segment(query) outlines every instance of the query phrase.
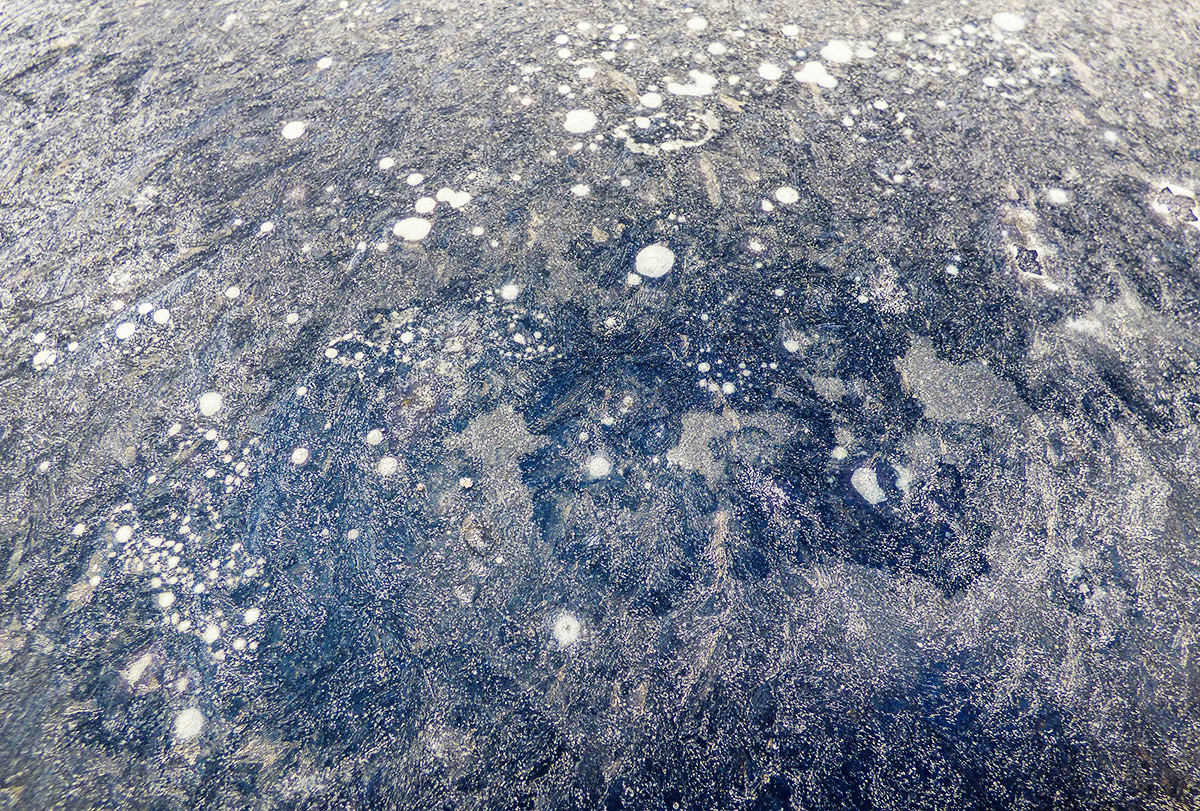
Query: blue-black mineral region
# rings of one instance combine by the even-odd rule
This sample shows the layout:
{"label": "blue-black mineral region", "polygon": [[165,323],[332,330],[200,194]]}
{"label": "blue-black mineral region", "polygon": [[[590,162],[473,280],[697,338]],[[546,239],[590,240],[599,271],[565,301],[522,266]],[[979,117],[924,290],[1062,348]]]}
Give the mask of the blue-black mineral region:
{"label": "blue-black mineral region", "polygon": [[625,3],[566,0],[460,3],[449,0],[8,0],[0,11],[0,809],[804,810],[863,809],[1197,809],[1200,801],[1200,280],[1200,10],[1172,0],[1076,0]]}

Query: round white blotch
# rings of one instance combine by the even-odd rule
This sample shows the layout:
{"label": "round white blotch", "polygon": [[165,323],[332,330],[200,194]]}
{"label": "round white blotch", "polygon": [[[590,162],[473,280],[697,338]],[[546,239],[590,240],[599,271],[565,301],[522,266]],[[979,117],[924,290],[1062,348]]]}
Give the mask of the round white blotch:
{"label": "round white blotch", "polygon": [[129,322],[123,322],[116,328],[115,333],[118,340],[126,340],[132,336],[136,330],[136,324]]}
{"label": "round white blotch", "polygon": [[281,136],[287,140],[294,140],[303,136],[306,131],[306,123],[299,121],[292,121],[285,124],[281,131]]}
{"label": "round white blotch", "polygon": [[406,178],[407,185],[412,186],[420,185],[425,179],[423,175],[419,173],[411,173]]}
{"label": "round white blotch", "polygon": [[590,477],[595,478],[603,478],[609,475],[611,471],[611,462],[603,456],[598,454],[590,458],[587,465],[587,470]]}
{"label": "round white blotch", "polygon": [[220,630],[218,626],[210,623],[205,628],[201,636],[203,641],[208,644],[214,644],[220,637]]}
{"label": "round white blotch", "polygon": [[773,63],[765,62],[760,64],[757,70],[758,75],[765,80],[770,81],[777,81],[782,78],[783,73],[782,69]]}
{"label": "round white blotch", "polygon": [[290,457],[293,465],[300,466],[304,465],[309,460],[310,452],[306,447],[301,446],[294,449]]}
{"label": "round white blotch", "polygon": [[176,595],[168,591],[157,594],[156,601],[160,608],[165,609],[170,608],[176,601]]}
{"label": "round white blotch", "polygon": [[659,93],[653,92],[649,92],[640,96],[639,100],[642,106],[652,109],[660,107],[663,102],[663,98]]}
{"label": "round white blotch", "polygon": [[833,448],[831,455],[834,459],[840,461],[846,459],[848,455],[848,451],[844,446],[838,445]]}
{"label": "round white blotch", "polygon": [[184,710],[175,717],[174,726],[174,734],[177,739],[184,740],[190,740],[199,736],[203,729],[205,722],[205,717],[199,709],[193,707]]}
{"label": "round white blotch", "polygon": [[1063,205],[1071,202],[1072,196],[1070,192],[1060,188],[1054,187],[1047,189],[1046,194],[1048,201],[1055,205]]}
{"label": "round white blotch", "polygon": [[854,51],[850,44],[843,40],[831,40],[820,50],[820,54],[823,59],[836,64],[845,64],[851,62],[854,56]]}
{"label": "round white blotch", "polygon": [[251,607],[245,611],[243,618],[244,623],[247,625],[251,625],[257,622],[261,615],[260,609],[256,607]]}
{"label": "round white blotch", "polygon": [[114,540],[118,543],[125,544],[131,539],[133,532],[132,526],[127,525],[122,525],[115,530],[114,535]]}
{"label": "round white blotch", "polygon": [[383,157],[378,163],[378,169],[386,171],[395,167],[395,160],[391,157]]}
{"label": "round white blotch", "polygon": [[799,199],[799,193],[794,187],[788,186],[781,186],[775,190],[774,197],[779,203],[787,205],[796,203]]}
{"label": "round white blotch", "polygon": [[656,243],[645,247],[638,252],[635,259],[635,269],[641,275],[650,278],[658,278],[663,276],[673,268],[676,256],[671,249],[662,243]]}
{"label": "round white blotch", "polygon": [[383,439],[382,431],[378,429],[373,429],[367,433],[366,439],[367,445],[376,446],[382,443]]}
{"label": "round white blotch", "polygon": [[393,230],[394,235],[407,241],[419,241],[428,235],[431,229],[431,222],[426,219],[418,217],[407,217],[399,221],[394,225]]}
{"label": "round white blotch", "polygon": [[597,118],[590,110],[584,109],[576,109],[567,113],[564,119],[563,126],[569,132],[575,134],[583,134],[591,131],[597,125]]}
{"label": "round white blotch", "polygon": [[564,613],[557,618],[554,624],[552,631],[554,637],[558,644],[563,647],[569,646],[578,641],[581,631],[581,625],[578,619],[571,615]]}
{"label": "round white blotch", "polygon": [[380,459],[377,466],[378,473],[382,476],[389,476],[395,474],[398,468],[398,461],[395,457],[389,456],[385,456]]}
{"label": "round white blotch", "polygon": [[876,505],[886,500],[886,495],[879,485],[873,467],[864,466],[855,470],[851,477],[851,483],[863,499],[872,505]]}
{"label": "round white blotch", "polygon": [[1017,13],[1011,12],[998,12],[992,18],[992,23],[998,28],[1003,31],[1013,33],[1021,31],[1026,27],[1027,22],[1025,17]]}
{"label": "round white blotch", "polygon": [[804,64],[802,68],[794,73],[795,80],[804,83],[813,84],[826,89],[832,89],[838,85],[838,81],[835,76],[830,75],[822,62],[810,61]]}
{"label": "round white blotch", "polygon": [[333,59],[329,56],[325,56],[320,58],[317,63],[317,68],[320,70],[326,70],[332,67],[333,63]]}
{"label": "round white blotch", "polygon": [[436,208],[437,202],[434,197],[424,196],[419,198],[414,204],[414,210],[420,214],[427,214],[432,212]]}
{"label": "round white blotch", "polygon": [[793,38],[799,36],[800,32],[799,26],[792,24],[787,24],[781,27],[781,34],[786,37]]}
{"label": "round white blotch", "polygon": [[783,341],[783,345],[786,351],[790,353],[797,353],[801,347],[800,343],[794,339],[790,338]]}
{"label": "round white blotch", "polygon": [[570,189],[573,194],[578,197],[585,197],[589,195],[591,190],[589,185],[580,183],[573,185]]}
{"label": "round white blotch", "polygon": [[227,288],[224,292],[226,297],[231,300],[237,299],[240,295],[241,291],[239,287],[234,285]]}
{"label": "round white blotch", "polygon": [[520,287],[514,283],[506,283],[500,290],[500,294],[501,298],[507,301],[512,301],[516,299],[520,293]]}
{"label": "round white blotch", "polygon": [[165,308],[159,308],[152,313],[152,320],[159,325],[164,325],[168,323],[170,319],[170,311]]}
{"label": "round white blotch", "polygon": [[223,399],[220,393],[213,391],[202,393],[198,401],[198,408],[202,416],[211,417],[218,413],[223,405]]}
{"label": "round white blotch", "polygon": [[708,26],[708,20],[702,16],[694,16],[687,21],[687,28],[690,30],[699,32],[705,30]]}

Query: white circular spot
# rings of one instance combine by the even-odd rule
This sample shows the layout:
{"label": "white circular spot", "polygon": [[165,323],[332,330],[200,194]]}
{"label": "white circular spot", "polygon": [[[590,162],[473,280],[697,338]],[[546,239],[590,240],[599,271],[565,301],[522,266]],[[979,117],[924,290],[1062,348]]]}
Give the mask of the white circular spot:
{"label": "white circular spot", "polygon": [[181,740],[188,740],[196,738],[202,732],[205,722],[205,717],[199,709],[193,707],[184,710],[175,717],[174,726],[174,736]]}
{"label": "white circular spot", "polygon": [[589,185],[580,183],[571,186],[571,192],[578,197],[585,197],[589,195],[591,190]]}
{"label": "white circular spot", "polygon": [[578,641],[581,631],[581,625],[578,619],[569,614],[562,614],[555,621],[552,632],[555,639],[560,646],[565,647],[569,646]]}
{"label": "white circular spot", "polygon": [[783,75],[782,69],[772,63],[764,62],[760,64],[757,70],[758,75],[765,80],[770,81],[778,81]]}
{"label": "white circular spot", "polygon": [[132,526],[127,525],[122,525],[115,530],[114,535],[114,540],[118,543],[125,544],[131,539],[133,532]]}
{"label": "white circular spot", "polygon": [[783,345],[786,351],[790,353],[797,353],[801,347],[800,343],[794,339],[790,338],[783,341]]}
{"label": "white circular spot", "polygon": [[293,465],[302,466],[308,461],[310,453],[306,447],[301,446],[294,449],[291,455],[291,461]]}
{"label": "white circular spot", "polygon": [[419,241],[428,235],[431,229],[431,222],[426,219],[418,217],[407,217],[399,221],[394,225],[393,230],[394,235],[407,241]]}
{"label": "white circular spot", "polygon": [[244,623],[248,625],[254,624],[261,617],[261,612],[259,608],[255,607],[246,610],[243,617]]}
{"label": "white circular spot", "polygon": [[414,204],[414,210],[420,214],[426,214],[430,213],[436,208],[437,202],[434,197],[424,196],[419,198]]}
{"label": "white circular spot", "polygon": [[212,644],[220,638],[220,629],[216,624],[209,623],[205,628],[201,636],[204,642],[208,644]]}
{"label": "white circular spot", "polygon": [[332,67],[333,63],[333,59],[329,56],[325,56],[320,58],[317,63],[317,68],[320,70],[326,70]]}
{"label": "white circular spot", "polygon": [[649,92],[640,96],[639,100],[642,106],[653,109],[661,106],[663,102],[663,98],[659,93],[653,92]]}
{"label": "white circular spot", "polygon": [[156,598],[156,602],[160,608],[165,609],[170,608],[176,601],[176,595],[169,591],[165,591],[158,594]]}
{"label": "white circular spot", "polygon": [[798,202],[799,198],[799,193],[794,187],[788,186],[781,186],[774,191],[774,196],[777,201],[782,204],[789,205]]}
{"label": "white circular spot", "polygon": [[385,456],[380,459],[377,466],[378,473],[382,476],[389,476],[394,474],[398,468],[398,461],[395,457],[389,456]]}
{"label": "white circular spot", "polygon": [[423,175],[419,173],[411,173],[406,178],[406,183],[410,186],[416,186],[421,184],[425,179]]}
{"label": "white circular spot", "polygon": [[376,446],[382,443],[383,437],[382,431],[378,429],[373,429],[367,433],[366,440],[367,444],[371,446]]}
{"label": "white circular spot", "polygon": [[854,56],[854,51],[850,44],[844,40],[830,40],[825,46],[821,48],[820,54],[823,59],[836,64],[845,64],[851,62]]}
{"label": "white circular spot", "polygon": [[501,298],[507,301],[512,301],[516,299],[520,292],[520,287],[514,283],[507,283],[501,287],[500,294]]}
{"label": "white circular spot", "polygon": [[611,463],[608,459],[601,455],[597,454],[589,459],[587,467],[589,476],[593,478],[603,478],[609,475],[611,471]]}
{"label": "white circular spot", "polygon": [[675,261],[675,255],[671,249],[662,243],[656,243],[645,247],[638,252],[635,259],[635,269],[641,275],[650,278],[661,278],[673,268]]}
{"label": "white circular spot", "polygon": [[792,24],[787,24],[781,27],[781,32],[783,36],[791,38],[799,36],[800,32],[799,26]]}
{"label": "white circular spot", "polygon": [[285,124],[281,132],[282,137],[287,140],[294,140],[303,136],[306,131],[306,123],[299,121],[292,121]]}
{"label": "white circular spot", "polygon": [[1025,17],[1017,13],[1011,12],[998,12],[992,18],[992,23],[998,28],[1003,31],[1014,33],[1023,30],[1026,26],[1027,22]]}
{"label": "white circular spot", "polygon": [[391,157],[383,157],[378,163],[378,169],[386,171],[395,167],[395,160]]}
{"label": "white circular spot", "polygon": [[575,109],[567,113],[564,119],[563,126],[569,132],[575,134],[581,134],[589,132],[597,125],[597,118],[590,110],[584,109]]}
{"label": "white circular spot", "polygon": [[168,323],[170,318],[170,311],[165,308],[159,308],[154,311],[152,315],[152,320],[159,325],[164,325]]}
{"label": "white circular spot", "polygon": [[229,287],[224,291],[224,295],[231,300],[237,299],[240,295],[241,291],[238,286],[234,285]]}
{"label": "white circular spot", "polygon": [[117,339],[124,341],[131,337],[136,332],[136,325],[132,322],[123,322],[116,328],[115,333]]}
{"label": "white circular spot", "polygon": [[1069,203],[1072,197],[1070,191],[1055,187],[1047,189],[1046,195],[1049,202],[1055,205],[1063,205]]}
{"label": "white circular spot", "polygon": [[687,21],[687,29],[694,31],[704,31],[708,26],[708,20],[702,16],[694,16]]}
{"label": "white circular spot", "polygon": [[210,417],[214,416],[223,406],[223,399],[220,393],[214,391],[210,391],[202,394],[198,400],[198,409],[203,416]]}

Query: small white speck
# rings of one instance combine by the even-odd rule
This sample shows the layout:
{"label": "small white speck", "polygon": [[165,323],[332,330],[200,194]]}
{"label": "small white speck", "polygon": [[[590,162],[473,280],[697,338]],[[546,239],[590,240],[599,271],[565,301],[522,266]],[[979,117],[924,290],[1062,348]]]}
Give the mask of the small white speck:
{"label": "small white speck", "polygon": [[224,292],[224,295],[231,300],[237,299],[240,295],[241,291],[237,285],[228,287]]}

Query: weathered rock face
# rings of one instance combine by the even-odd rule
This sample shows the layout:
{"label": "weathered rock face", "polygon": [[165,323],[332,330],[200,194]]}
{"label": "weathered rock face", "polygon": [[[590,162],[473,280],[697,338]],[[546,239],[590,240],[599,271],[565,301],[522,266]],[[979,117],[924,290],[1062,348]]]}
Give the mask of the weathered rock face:
{"label": "weathered rock face", "polygon": [[1200,550],[1200,228],[1195,13],[1183,4],[1043,4],[977,14],[958,4],[596,8],[582,3],[349,5],[318,1],[215,10],[77,3],[0,9],[0,478],[0,790],[13,807],[293,808],[1189,808],[1200,802],[1196,563]]}

